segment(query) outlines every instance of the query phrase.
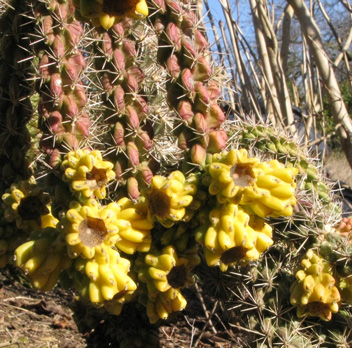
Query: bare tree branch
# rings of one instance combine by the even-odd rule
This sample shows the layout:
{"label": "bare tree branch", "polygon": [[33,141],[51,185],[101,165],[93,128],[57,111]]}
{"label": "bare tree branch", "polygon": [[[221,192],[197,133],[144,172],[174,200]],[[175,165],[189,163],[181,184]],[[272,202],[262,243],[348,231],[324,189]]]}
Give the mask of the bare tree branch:
{"label": "bare tree branch", "polygon": [[283,24],[282,33],[281,57],[282,63],[283,73],[284,71],[285,76],[287,76],[288,67],[288,63],[289,49],[291,38],[291,20],[294,12],[292,7],[289,5],[287,5],[284,12]]}
{"label": "bare tree branch", "polygon": [[315,21],[310,14],[308,8],[303,0],[288,0],[288,2],[294,9],[295,14],[300,23],[303,34],[307,41],[307,43],[313,56],[318,69],[329,101],[336,126],[342,125],[338,129],[341,145],[345,153],[347,159],[352,169],[352,122],[349,116],[340,91],[334,72],[324,49],[320,32],[318,27]]}

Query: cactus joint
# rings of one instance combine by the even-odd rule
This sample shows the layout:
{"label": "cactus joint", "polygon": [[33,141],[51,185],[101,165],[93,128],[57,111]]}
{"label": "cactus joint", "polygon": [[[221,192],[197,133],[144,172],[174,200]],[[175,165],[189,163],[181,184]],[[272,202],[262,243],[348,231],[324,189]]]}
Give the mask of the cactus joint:
{"label": "cactus joint", "polygon": [[89,216],[81,222],[78,229],[80,239],[85,246],[90,247],[94,247],[99,245],[103,243],[107,234],[107,230],[104,222],[102,219],[90,217]]}

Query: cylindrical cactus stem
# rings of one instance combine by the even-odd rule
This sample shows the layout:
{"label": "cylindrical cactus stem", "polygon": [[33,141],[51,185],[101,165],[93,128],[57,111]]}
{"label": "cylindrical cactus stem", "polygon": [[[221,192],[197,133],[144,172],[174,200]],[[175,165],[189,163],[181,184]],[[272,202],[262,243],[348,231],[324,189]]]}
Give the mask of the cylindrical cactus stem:
{"label": "cylindrical cactus stem", "polygon": [[19,1],[12,1],[0,18],[1,41],[0,46],[0,157],[1,168],[0,175],[0,195],[15,181],[28,179],[31,173],[29,166],[29,161],[33,158],[26,158],[27,153],[31,145],[31,135],[34,139],[35,134],[30,134],[27,125],[28,121],[32,118],[33,112],[30,96],[33,89],[33,69],[30,58],[32,49],[28,40],[28,33],[33,31],[35,20],[32,16],[30,3]]}
{"label": "cylindrical cactus stem", "polygon": [[177,1],[161,0],[148,2],[151,9],[151,20],[155,31],[158,36],[159,47],[158,52],[159,63],[165,67],[168,75],[168,81],[166,85],[168,104],[178,117],[178,124],[174,125],[177,133],[183,135],[179,139],[179,145],[185,152],[185,161],[198,165],[202,162],[195,154],[195,148],[200,149],[198,145],[208,152],[220,152],[225,146],[228,135],[220,129],[226,118],[224,113],[218,104],[219,92],[220,87],[214,78],[214,73],[209,58],[209,43],[199,27],[196,11],[196,6],[186,5]]}
{"label": "cylindrical cactus stem", "polygon": [[[140,56],[142,49],[142,43],[139,39],[139,32],[135,22],[128,17],[119,23],[114,24],[108,31],[98,30],[95,35],[100,39],[96,42],[94,66],[101,81],[103,96],[101,125],[107,130],[106,144],[108,148],[107,152],[109,160],[116,163],[115,167],[118,186],[125,186],[130,197],[134,199],[138,198],[140,190],[145,187],[146,181],[143,177],[142,163],[144,168],[148,166],[149,156],[153,146],[152,140],[154,132],[150,130],[150,110],[144,89],[145,74],[142,67],[138,62],[143,60]],[[149,168],[148,172],[153,173]]]}
{"label": "cylindrical cactus stem", "polygon": [[87,64],[79,47],[84,33],[82,25],[74,17],[74,9],[70,1],[58,1],[54,0],[45,4],[41,2],[36,3],[35,12],[38,23],[38,31],[42,36],[40,41],[36,36],[31,38],[32,44],[40,59],[38,70],[39,74],[37,90],[40,96],[39,109],[39,127],[43,133],[40,143],[40,147],[47,156],[47,163],[54,168],[61,160],[60,154],[83,147],[87,143],[91,121],[86,107],[88,100],[83,80]]}

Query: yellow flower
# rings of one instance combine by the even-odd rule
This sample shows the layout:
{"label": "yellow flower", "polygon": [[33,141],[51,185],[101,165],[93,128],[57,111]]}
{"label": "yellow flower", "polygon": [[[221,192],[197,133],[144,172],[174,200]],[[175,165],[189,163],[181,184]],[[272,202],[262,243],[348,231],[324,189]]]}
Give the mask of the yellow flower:
{"label": "yellow flower", "polygon": [[272,229],[263,219],[253,215],[249,215],[240,207],[232,203],[220,205],[209,213],[209,223],[199,227],[196,233],[196,238],[199,243],[203,245],[204,256],[209,266],[214,266],[219,265],[222,271],[226,271],[229,266],[239,263],[245,266],[248,262],[258,260],[260,256],[267,248],[273,244],[273,240],[271,239]]}
{"label": "yellow flower", "polygon": [[261,162],[256,158],[248,158],[246,149],[240,149],[213,155],[212,163],[205,168],[210,177],[209,184],[209,193],[216,196],[219,203],[229,202],[242,205],[247,205],[251,207],[254,213],[261,217],[274,216],[272,217],[285,216],[291,216],[293,212],[293,207],[296,203],[295,194],[295,177],[298,172],[297,168],[287,168],[281,163],[276,160],[265,162]]}
{"label": "yellow flower", "polygon": [[4,216],[7,221],[16,223],[17,228],[26,231],[32,231],[36,229],[48,227],[55,227],[57,221],[51,214],[51,209],[49,205],[50,199],[49,195],[44,193],[42,189],[36,183],[33,177],[28,180],[19,182],[18,184],[12,184],[5,194],[3,194],[2,199],[4,203]]}
{"label": "yellow flower", "polygon": [[35,288],[45,291],[51,290],[56,284],[61,272],[70,267],[72,261],[67,254],[67,250],[64,242],[57,233],[56,229],[49,227],[35,233],[32,240],[22,244],[15,249],[15,262],[16,266],[20,267],[31,280]]}
{"label": "yellow flower", "polygon": [[213,163],[207,166],[206,170],[211,175],[211,181],[209,187],[209,193],[217,196],[218,203],[223,203],[230,200],[233,203],[238,203],[241,198],[244,191],[250,189],[255,194],[260,194],[257,190],[255,183],[258,175],[261,171],[255,167],[259,163],[259,159],[255,158],[249,158],[246,149],[236,150],[234,149],[229,152],[225,152],[221,154],[217,154],[213,155]]}
{"label": "yellow flower", "polygon": [[173,312],[180,311],[184,309],[187,304],[186,300],[178,289],[171,288],[165,292],[158,293],[157,298],[153,300],[148,299],[146,307],[147,307],[147,313],[150,323],[152,324],[156,323],[159,319],[163,319],[163,320],[167,319],[169,315]]}
{"label": "yellow flower", "polygon": [[94,258],[87,260],[79,258],[75,260],[75,266],[76,270],[82,273],[88,278],[80,284],[80,292],[94,304],[99,305],[104,305],[109,312],[116,315],[120,313],[123,304],[138,287],[133,280],[128,274],[130,271],[130,261],[120,256],[119,252],[105,245],[102,245],[97,248]]}
{"label": "yellow flower", "polygon": [[118,249],[128,254],[133,254],[137,251],[144,252],[148,252],[151,245],[151,230],[155,224],[148,219],[148,207],[146,203],[135,203],[127,198],[122,198],[117,202],[113,202],[108,205],[106,209],[110,209],[116,214],[116,223],[119,229],[119,235],[120,239],[114,244]]}
{"label": "yellow flower", "polygon": [[177,221],[189,221],[192,215],[192,211],[185,209],[190,206],[197,191],[197,187],[196,184],[197,180],[195,176],[191,176],[187,180],[180,171],[174,171],[166,178],[162,176],[154,176],[152,179],[149,190],[145,194],[148,205],[151,218],[156,218],[164,227],[170,227]]}
{"label": "yellow flower", "polygon": [[96,250],[99,250],[102,244],[109,246],[113,246],[120,237],[118,234],[119,230],[116,224],[116,217],[114,212],[106,207],[101,207],[96,200],[90,198],[84,206],[76,202],[71,202],[70,208],[67,212],[65,217],[59,224],[59,228],[64,232],[70,256],[74,258],[80,256],[90,259],[94,257]]}
{"label": "yellow flower", "polygon": [[63,180],[71,183],[71,190],[74,192],[81,192],[85,197],[89,198],[93,195],[100,199],[106,198],[106,187],[107,183],[115,178],[115,174],[112,169],[114,165],[110,162],[102,160],[101,152],[97,150],[92,151],[86,150],[78,150],[76,151],[72,151],[67,154],[61,166],[64,171]]}
{"label": "yellow flower", "polygon": [[296,281],[292,285],[290,290],[291,294],[290,301],[292,305],[297,306],[297,313],[298,317],[307,316],[317,316],[326,321],[330,320],[332,317],[332,313],[338,312],[339,308],[339,303],[341,299],[340,293],[335,285],[335,280],[332,274],[331,266],[311,249],[309,249],[306,254],[306,259],[303,259],[301,263],[301,268],[296,274]]}
{"label": "yellow flower", "polygon": [[83,17],[91,19],[94,25],[98,27],[101,26],[105,29],[109,29],[113,26],[115,22],[118,22],[122,20],[126,17],[135,18],[142,18],[148,16],[149,11],[148,6],[145,0],[125,0],[121,1],[111,0],[81,0],[79,4],[74,4],[79,6],[78,7],[79,12]]}
{"label": "yellow flower", "polygon": [[144,258],[140,257],[135,264],[138,273],[138,277],[141,282],[146,284],[147,299],[145,304],[147,308],[147,314],[151,323],[155,323],[158,319],[166,319],[170,313],[184,309],[187,303],[185,299],[180,292],[180,288],[189,286],[194,283],[193,276],[191,272],[194,264],[186,258],[182,258],[178,256],[173,246],[167,246],[161,250],[147,254]]}

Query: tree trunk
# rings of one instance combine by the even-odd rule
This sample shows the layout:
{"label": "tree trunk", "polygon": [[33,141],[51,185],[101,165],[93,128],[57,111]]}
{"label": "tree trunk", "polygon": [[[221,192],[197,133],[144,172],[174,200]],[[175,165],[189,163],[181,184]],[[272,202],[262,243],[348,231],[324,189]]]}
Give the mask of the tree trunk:
{"label": "tree trunk", "polygon": [[300,23],[302,32],[305,38],[313,56],[320,74],[321,80],[328,97],[334,119],[339,135],[342,147],[349,163],[352,169],[352,122],[349,116],[345,105],[333,70],[323,46],[320,32],[315,20],[311,17],[307,7],[303,0],[287,0],[289,4],[293,7],[296,16]]}

